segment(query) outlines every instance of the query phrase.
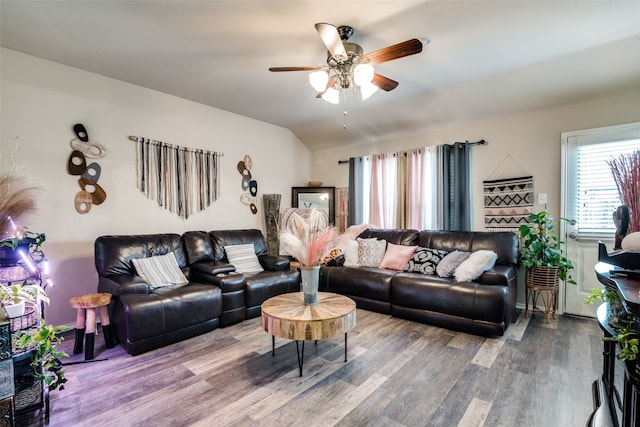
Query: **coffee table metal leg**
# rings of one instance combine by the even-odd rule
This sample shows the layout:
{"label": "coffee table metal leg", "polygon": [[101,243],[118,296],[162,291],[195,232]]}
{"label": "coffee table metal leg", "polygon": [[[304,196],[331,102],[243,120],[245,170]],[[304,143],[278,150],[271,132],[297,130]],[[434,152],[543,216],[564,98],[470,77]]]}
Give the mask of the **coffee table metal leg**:
{"label": "coffee table metal leg", "polygon": [[299,342],[300,341],[296,340],[296,346],[298,362],[299,370],[299,375],[301,378],[302,374],[304,358],[304,346],[305,342],[306,341],[302,340],[302,347],[300,352],[299,346]]}
{"label": "coffee table metal leg", "polygon": [[272,335],[272,357],[275,356],[275,337],[276,336]]}
{"label": "coffee table metal leg", "polygon": [[345,331],[345,357],[344,361],[347,362],[347,334]]}

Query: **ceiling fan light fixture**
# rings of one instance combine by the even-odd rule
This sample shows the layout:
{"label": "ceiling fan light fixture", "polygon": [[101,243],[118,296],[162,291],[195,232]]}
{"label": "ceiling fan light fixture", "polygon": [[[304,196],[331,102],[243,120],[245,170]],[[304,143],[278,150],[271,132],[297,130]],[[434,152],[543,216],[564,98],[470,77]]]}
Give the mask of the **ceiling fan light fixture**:
{"label": "ceiling fan light fixture", "polygon": [[329,88],[323,93],[322,98],[323,99],[328,102],[334,104],[338,104],[340,100],[339,96],[341,92],[333,88]]}
{"label": "ceiling fan light fixture", "polygon": [[309,76],[309,81],[311,85],[316,92],[321,92],[325,91],[329,79],[329,75],[326,71],[321,69],[310,73]]}
{"label": "ceiling fan light fixture", "polygon": [[367,83],[369,83],[373,80],[374,74],[374,69],[372,65],[367,63],[362,63],[355,66],[353,72],[353,79],[355,84],[362,87]]}
{"label": "ceiling fan light fixture", "polygon": [[365,82],[364,84],[360,85],[360,89],[361,95],[363,101],[367,99],[375,93],[380,88],[371,82]]}

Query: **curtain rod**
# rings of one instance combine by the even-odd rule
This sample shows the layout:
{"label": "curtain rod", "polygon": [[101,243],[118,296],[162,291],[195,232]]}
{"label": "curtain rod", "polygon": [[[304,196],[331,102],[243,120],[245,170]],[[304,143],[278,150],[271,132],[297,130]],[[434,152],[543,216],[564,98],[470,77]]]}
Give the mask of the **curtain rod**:
{"label": "curtain rod", "polygon": [[485,140],[483,140],[485,139],[474,142],[470,142],[467,140],[466,140],[463,142],[455,142],[458,143],[466,143],[470,145],[485,145],[487,144]]}
{"label": "curtain rod", "polygon": [[128,139],[134,142],[138,142],[147,143],[154,145],[158,145],[163,146],[174,149],[182,150],[190,152],[212,154],[220,156],[224,156],[224,153],[210,150],[206,150],[197,148],[192,148],[171,144],[160,141],[142,137],[130,135]]}
{"label": "curtain rod", "polygon": [[[464,141],[464,143],[466,143],[470,145],[485,145],[488,143],[484,140],[485,139],[474,142],[470,142],[467,140]],[[344,164],[348,164],[349,162],[349,160],[338,160],[338,163],[339,165]],[[463,143],[461,142],[455,142],[458,143]]]}

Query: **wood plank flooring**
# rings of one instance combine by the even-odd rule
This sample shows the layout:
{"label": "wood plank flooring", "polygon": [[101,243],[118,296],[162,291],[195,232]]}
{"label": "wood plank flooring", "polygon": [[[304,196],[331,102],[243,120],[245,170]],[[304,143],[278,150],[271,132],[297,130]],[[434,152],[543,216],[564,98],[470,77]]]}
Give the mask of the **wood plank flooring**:
{"label": "wood plank flooring", "polygon": [[[344,363],[344,340],[342,336],[323,341],[306,343],[303,377],[299,376],[294,342],[276,338],[276,356],[271,356],[271,337],[261,330],[259,318],[216,330],[201,336],[134,357],[127,355],[120,346],[106,351],[102,336],[96,337],[96,357],[108,357],[107,361],[66,366],[68,381],[65,391],[52,392],[50,426],[369,426],[583,426],[592,408],[591,383],[600,375],[602,346],[601,333],[595,320],[563,316],[548,326],[541,314],[525,320],[520,314],[505,336],[498,339],[480,337],[395,318],[358,309],[357,325],[348,335],[348,362]],[[18,419],[18,426],[43,426],[37,412]],[[73,346],[73,335],[69,332],[62,348],[70,354]],[[81,360],[84,355],[76,355],[65,361]]]}

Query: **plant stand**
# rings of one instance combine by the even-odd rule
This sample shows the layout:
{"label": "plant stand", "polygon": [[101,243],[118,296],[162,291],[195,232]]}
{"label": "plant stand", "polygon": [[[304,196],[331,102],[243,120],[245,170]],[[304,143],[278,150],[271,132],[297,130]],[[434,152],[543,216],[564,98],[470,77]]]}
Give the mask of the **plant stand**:
{"label": "plant stand", "polygon": [[[13,398],[14,414],[16,416],[35,410],[44,408],[45,423],[49,422],[49,389],[42,381],[38,381],[31,367],[32,350],[23,351],[12,347],[11,353],[14,375],[14,386],[15,394]],[[23,265],[0,266],[0,283],[18,283],[31,280],[40,286],[41,278],[38,272],[32,272]],[[27,306],[23,315],[9,319],[9,330],[12,335],[20,331],[40,326],[40,320],[42,313],[42,308]]]}
{"label": "plant stand", "polygon": [[[531,300],[532,309],[532,313],[539,312],[544,312],[547,324],[551,323],[551,318],[556,319],[557,315],[558,289],[559,291],[558,278],[558,267],[533,267],[527,270],[525,280],[526,287],[525,318],[527,318],[529,313],[529,303]],[[544,306],[544,310],[538,307],[538,301],[540,297]]]}

